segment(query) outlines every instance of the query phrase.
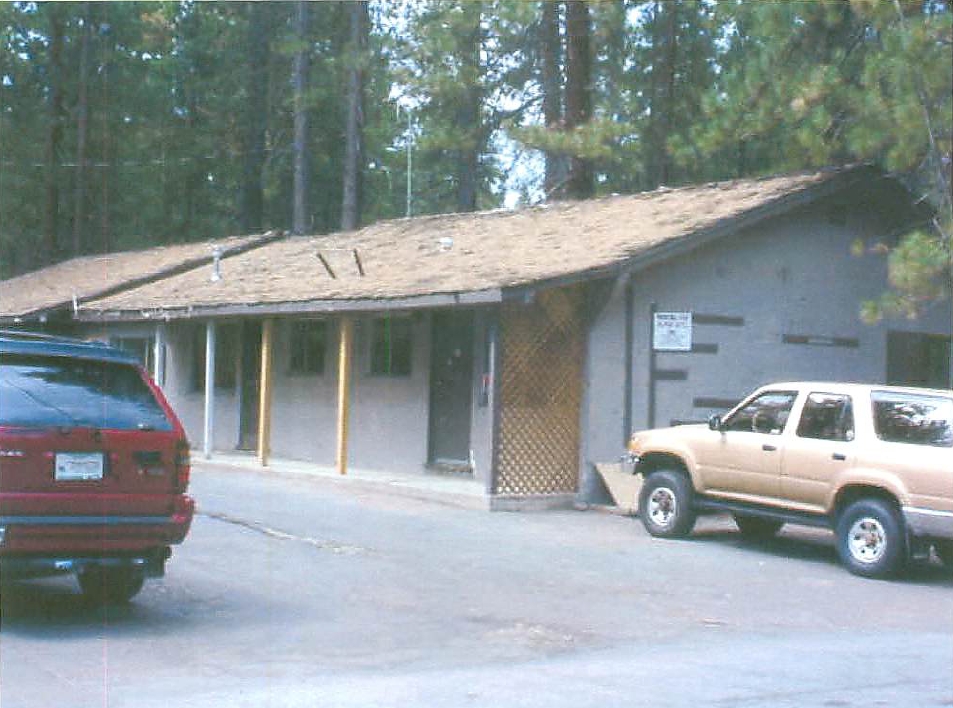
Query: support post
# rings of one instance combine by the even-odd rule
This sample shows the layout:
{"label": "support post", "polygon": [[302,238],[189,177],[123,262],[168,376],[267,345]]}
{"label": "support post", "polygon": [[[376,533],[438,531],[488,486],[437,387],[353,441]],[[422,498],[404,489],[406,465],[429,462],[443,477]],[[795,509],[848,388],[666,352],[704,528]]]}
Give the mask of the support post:
{"label": "support post", "polygon": [[630,273],[624,289],[624,296],[625,300],[624,313],[625,320],[624,327],[624,368],[623,377],[624,381],[623,402],[623,437],[622,448],[626,449],[633,432],[633,425],[634,343],[635,293],[634,284]]}
{"label": "support post", "polygon": [[345,475],[347,471],[347,456],[350,397],[351,357],[353,348],[352,344],[354,324],[352,316],[343,316],[340,321],[339,331],[338,384],[338,398],[336,467],[339,474]]}
{"label": "support post", "polygon": [[216,333],[214,321],[208,321],[206,325],[205,379],[204,396],[204,428],[203,453],[206,460],[211,457],[213,447],[214,431],[214,393],[215,373]]}
{"label": "support post", "polygon": [[272,365],[273,345],[273,319],[265,319],[262,324],[261,359],[259,413],[258,452],[259,463],[264,467],[268,465],[270,450],[271,411]]}
{"label": "support post", "polygon": [[649,370],[649,377],[647,403],[647,428],[655,428],[656,404],[657,362],[657,356],[655,346],[655,328],[654,323],[657,310],[657,303],[651,302],[649,312],[649,350],[648,354]]}
{"label": "support post", "polygon": [[159,324],[156,328],[154,341],[153,362],[153,380],[158,387],[164,388],[165,357],[166,329],[166,324]]}

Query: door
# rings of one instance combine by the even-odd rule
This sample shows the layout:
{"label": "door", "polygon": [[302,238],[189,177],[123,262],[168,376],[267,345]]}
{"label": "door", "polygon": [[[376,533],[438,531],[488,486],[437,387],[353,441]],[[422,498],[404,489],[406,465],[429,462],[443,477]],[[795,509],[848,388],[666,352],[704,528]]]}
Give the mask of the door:
{"label": "door", "polygon": [[763,503],[777,500],[780,496],[781,461],[783,453],[783,433],[797,395],[796,391],[768,391],[760,394],[737,409],[725,420],[721,430],[708,435],[696,446],[697,464],[705,492],[718,496],[732,497],[738,500]]}
{"label": "door", "polygon": [[469,311],[449,311],[434,313],[432,320],[431,369],[430,384],[429,463],[469,468],[473,378],[473,314]]}
{"label": "door", "polygon": [[811,392],[804,401],[795,434],[791,436],[785,450],[782,473],[782,494],[792,507],[811,512],[823,512],[835,478],[848,470],[854,464],[854,430],[853,401],[849,395],[820,392]]}
{"label": "door", "polygon": [[261,365],[261,348],[262,328],[260,322],[244,321],[241,327],[240,404],[239,443],[238,448],[242,450],[256,450],[258,443],[260,381]]}

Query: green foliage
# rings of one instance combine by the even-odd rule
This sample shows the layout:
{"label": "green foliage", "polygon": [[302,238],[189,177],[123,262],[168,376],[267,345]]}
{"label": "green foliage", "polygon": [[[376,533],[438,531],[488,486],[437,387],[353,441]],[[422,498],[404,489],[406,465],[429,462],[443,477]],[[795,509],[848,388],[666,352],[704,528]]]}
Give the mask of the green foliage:
{"label": "green foliage", "polygon": [[[953,162],[953,14],[949,0],[813,0],[809,2],[766,2],[762,0],[604,0],[590,3],[592,120],[571,130],[542,127],[541,3],[514,0],[371,2],[372,30],[366,54],[347,51],[347,14],[341,2],[313,3],[312,31],[304,45],[293,35],[293,2],[215,2],[91,3],[86,165],[79,165],[80,51],[86,3],[0,3],[0,278],[73,255],[73,233],[81,233],[80,252],[86,253],[235,234],[247,220],[243,195],[260,188],[262,228],[289,228],[293,179],[292,57],[302,47],[310,53],[312,69],[307,101],[311,113],[312,231],[333,231],[340,224],[347,74],[354,61],[365,67],[363,223],[405,214],[408,140],[413,143],[413,211],[418,214],[500,206],[506,189],[531,202],[541,198],[541,153],[588,160],[594,170],[597,193],[630,192],[671,185],[864,161],[904,176],[915,193],[935,205],[939,227],[909,235],[889,256],[891,293],[866,307],[868,317],[907,314],[950,291],[950,167]],[[52,252],[42,252],[50,176],[59,193]],[[63,18],[63,56],[58,66],[52,61],[48,37],[55,17]],[[62,88],[63,115],[52,119],[51,86]],[[55,124],[63,129],[51,164],[45,150]],[[78,210],[75,185],[84,185]],[[252,140],[262,125],[263,145]]]}

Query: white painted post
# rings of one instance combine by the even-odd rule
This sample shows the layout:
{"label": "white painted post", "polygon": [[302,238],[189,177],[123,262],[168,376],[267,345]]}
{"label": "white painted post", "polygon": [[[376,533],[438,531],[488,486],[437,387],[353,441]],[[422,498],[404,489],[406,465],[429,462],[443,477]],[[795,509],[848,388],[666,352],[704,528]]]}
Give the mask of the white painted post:
{"label": "white painted post", "polygon": [[166,327],[163,323],[156,326],[154,343],[153,362],[153,379],[157,386],[164,389],[165,353]]}
{"label": "white painted post", "polygon": [[206,325],[205,387],[204,414],[204,431],[203,452],[206,459],[211,457],[213,445],[214,427],[214,396],[216,340],[215,333],[215,325],[213,321],[209,321]]}

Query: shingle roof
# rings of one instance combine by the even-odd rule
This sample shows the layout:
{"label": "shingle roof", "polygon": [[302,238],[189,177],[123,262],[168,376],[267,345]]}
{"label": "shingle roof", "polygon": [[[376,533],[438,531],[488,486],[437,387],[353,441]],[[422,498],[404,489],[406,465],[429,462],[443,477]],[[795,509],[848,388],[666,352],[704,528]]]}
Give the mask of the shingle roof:
{"label": "shingle roof", "polygon": [[240,253],[280,237],[280,232],[166,246],[143,250],[77,257],[61,263],[0,282],[0,322],[34,317],[72,307],[74,296],[79,303],[95,298],[101,297],[209,262],[213,259],[213,249],[219,248],[223,255]]}
{"label": "shingle roof", "polygon": [[716,234],[832,192],[871,174],[868,168],[852,168],[755,180],[744,180],[563,203],[516,210],[447,215],[385,221],[354,232],[317,237],[292,237],[222,260],[222,280],[212,282],[209,269],[197,269],[83,305],[80,319],[166,317],[228,314],[386,308],[434,303],[437,296],[473,301],[499,299],[502,290],[607,272],[641,258],[665,253],[680,245],[696,243],[702,234]]}

